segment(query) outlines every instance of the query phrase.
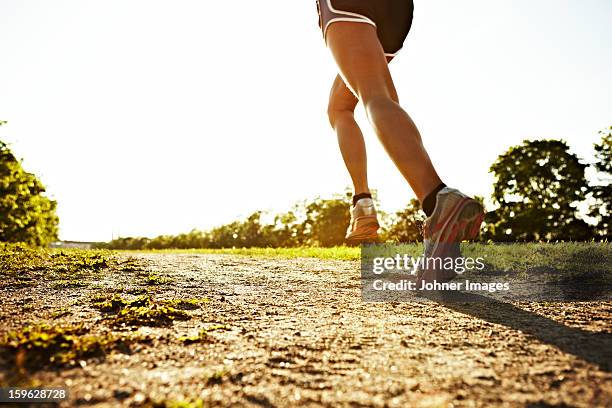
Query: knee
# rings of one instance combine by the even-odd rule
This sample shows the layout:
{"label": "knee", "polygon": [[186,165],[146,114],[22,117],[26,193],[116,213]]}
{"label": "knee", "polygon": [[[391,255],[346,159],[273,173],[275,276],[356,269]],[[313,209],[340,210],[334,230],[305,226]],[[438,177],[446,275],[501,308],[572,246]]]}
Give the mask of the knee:
{"label": "knee", "polygon": [[364,107],[368,116],[373,118],[379,116],[383,114],[393,114],[399,109],[401,109],[397,103],[392,98],[387,95],[375,95],[377,96],[368,97],[366,100],[364,97]]}
{"label": "knee", "polygon": [[380,96],[375,96],[364,100],[364,107],[368,118],[374,127],[378,128],[390,122],[395,122],[396,119],[405,115],[405,113],[398,103],[385,94]]}
{"label": "knee", "polygon": [[342,107],[335,106],[330,103],[327,110],[328,119],[331,127],[335,129],[338,123],[344,120],[354,120],[354,109],[350,109]]}

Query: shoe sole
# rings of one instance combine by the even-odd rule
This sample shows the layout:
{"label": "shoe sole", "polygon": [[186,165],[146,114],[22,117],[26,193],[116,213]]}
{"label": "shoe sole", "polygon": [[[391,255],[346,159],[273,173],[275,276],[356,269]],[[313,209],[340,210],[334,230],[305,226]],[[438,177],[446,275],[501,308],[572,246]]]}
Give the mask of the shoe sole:
{"label": "shoe sole", "polygon": [[347,240],[345,241],[345,245],[349,247],[357,247],[363,245],[376,244],[380,244],[381,242],[379,238],[377,237],[378,238],[359,240],[353,240],[355,239]]}
{"label": "shoe sole", "polygon": [[346,244],[350,246],[355,246],[366,243],[378,243],[379,241],[378,233],[377,232],[379,227],[377,226],[375,227],[365,227],[357,231],[354,231],[350,236],[345,239]]}

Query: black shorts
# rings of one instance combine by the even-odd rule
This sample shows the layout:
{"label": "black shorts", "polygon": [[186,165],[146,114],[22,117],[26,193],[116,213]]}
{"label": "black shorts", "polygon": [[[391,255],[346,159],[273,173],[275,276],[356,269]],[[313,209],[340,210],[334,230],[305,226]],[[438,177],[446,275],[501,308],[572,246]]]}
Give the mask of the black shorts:
{"label": "black shorts", "polygon": [[329,24],[340,21],[348,21],[366,23],[376,27],[378,36],[386,56],[395,56],[402,47],[412,25],[414,5],[412,0],[317,0],[317,5],[319,16],[319,25],[325,38]]}

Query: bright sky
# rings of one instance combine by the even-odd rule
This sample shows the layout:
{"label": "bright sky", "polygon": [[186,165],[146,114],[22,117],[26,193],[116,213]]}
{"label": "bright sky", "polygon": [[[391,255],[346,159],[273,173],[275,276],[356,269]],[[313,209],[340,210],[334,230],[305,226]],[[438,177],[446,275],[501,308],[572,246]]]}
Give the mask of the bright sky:
{"label": "bright sky", "polygon": [[[318,31],[315,1],[251,1],[53,0],[0,0],[0,118],[10,122],[0,130],[0,138],[11,143],[27,170],[39,175],[59,204],[62,240],[109,240],[113,236],[153,236],[215,226],[260,209],[284,211],[298,200],[342,191],[350,183],[325,114],[329,87],[337,71]],[[590,161],[598,131],[612,124],[612,3],[608,0],[465,0],[416,0],[413,30],[392,69],[402,104],[417,123],[433,159],[445,181],[471,194],[490,195],[492,178],[487,171],[497,155],[526,138],[564,138],[580,156]],[[377,189],[385,211],[401,208],[413,195],[385,155],[360,108],[358,119],[364,126],[369,152],[371,187]]]}

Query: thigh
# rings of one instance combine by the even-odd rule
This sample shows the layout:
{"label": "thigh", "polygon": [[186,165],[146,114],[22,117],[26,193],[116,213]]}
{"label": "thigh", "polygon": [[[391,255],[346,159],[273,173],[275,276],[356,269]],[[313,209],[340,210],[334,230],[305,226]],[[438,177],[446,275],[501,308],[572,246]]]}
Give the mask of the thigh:
{"label": "thigh", "polygon": [[389,70],[386,56],[378,38],[376,28],[367,24],[348,22],[336,22],[328,27],[327,43],[339,68],[342,78],[349,88],[360,100],[365,101],[373,97],[384,96],[396,100],[397,94]]}

